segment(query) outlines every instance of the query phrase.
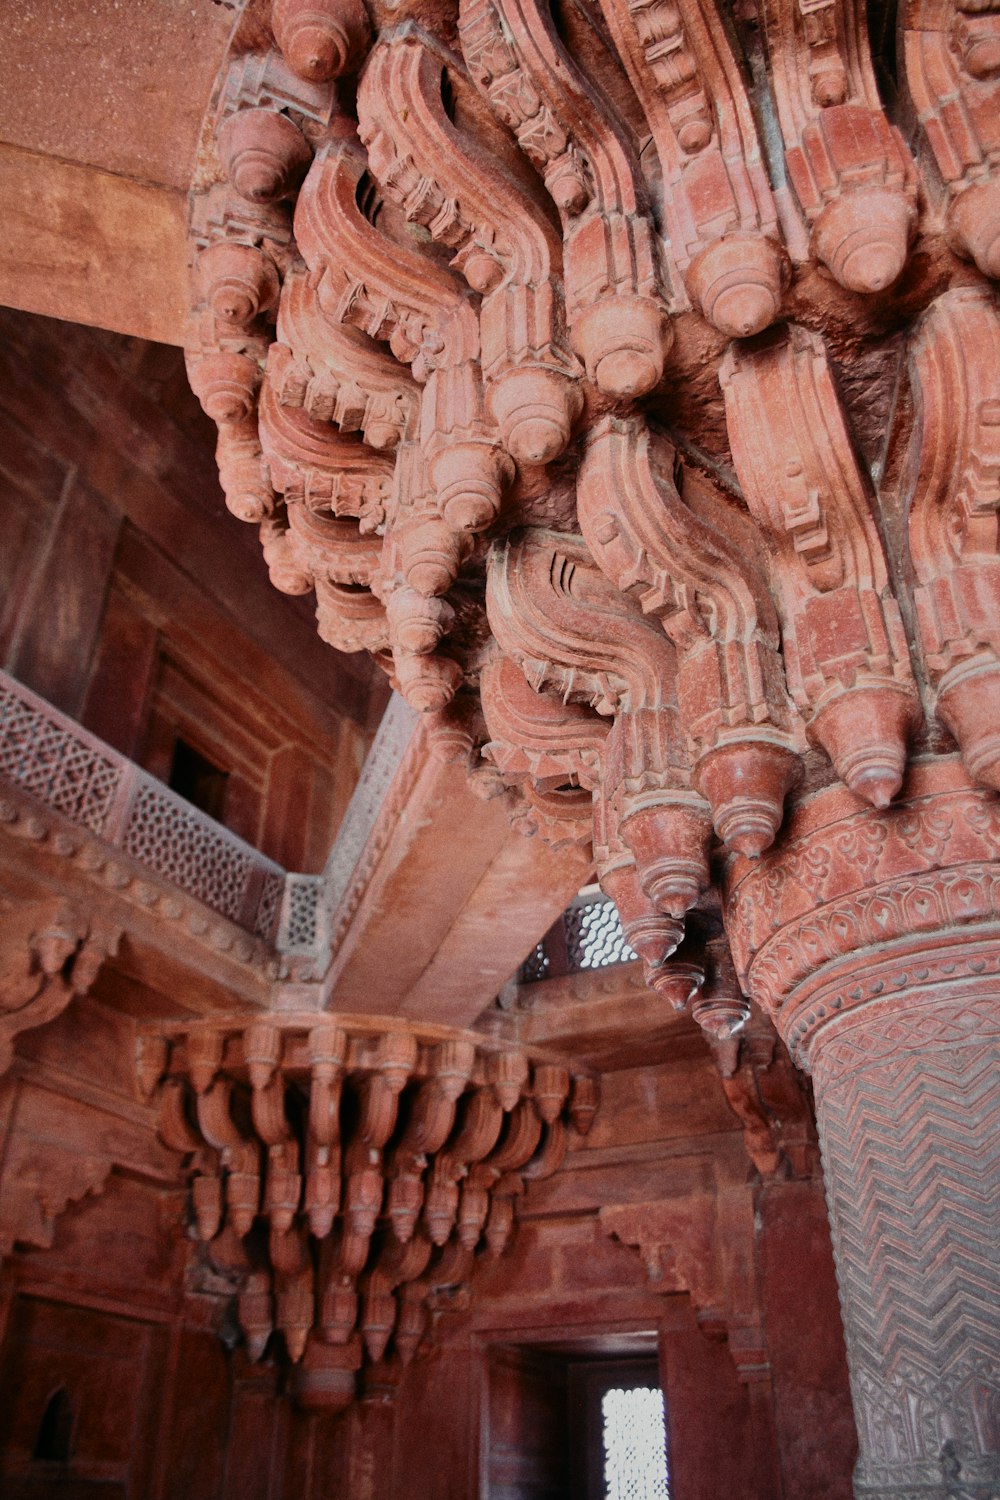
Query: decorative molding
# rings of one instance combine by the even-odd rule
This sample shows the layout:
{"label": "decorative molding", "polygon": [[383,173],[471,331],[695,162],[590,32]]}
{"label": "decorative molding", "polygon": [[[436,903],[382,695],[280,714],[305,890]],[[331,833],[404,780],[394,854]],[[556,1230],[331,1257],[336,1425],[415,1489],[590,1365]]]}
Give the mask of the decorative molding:
{"label": "decorative molding", "polygon": [[825,749],[845,784],[878,807],[885,807],[899,791],[918,707],[900,609],[891,589],[882,543],[869,500],[869,487],[855,457],[822,338],[792,324],[787,335],[760,348],[731,347],[719,371],[735,465],[751,512],[774,550],[773,579],[782,627],[785,669],[791,694],[806,719],[811,737]]}

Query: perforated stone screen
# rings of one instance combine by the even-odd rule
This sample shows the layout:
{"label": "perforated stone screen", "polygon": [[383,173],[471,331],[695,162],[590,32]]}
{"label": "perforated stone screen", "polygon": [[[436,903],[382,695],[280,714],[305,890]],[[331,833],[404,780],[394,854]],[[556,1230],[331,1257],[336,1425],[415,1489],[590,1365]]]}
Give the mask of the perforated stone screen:
{"label": "perforated stone screen", "polygon": [[593,969],[636,959],[636,955],[626,942],[622,931],[620,919],[614,903],[601,896],[570,907],[564,916],[569,967],[571,971]]}
{"label": "perforated stone screen", "polygon": [[0,686],[0,775],[18,783],[28,793],[97,834],[101,834],[121,776],[120,767],[98,750],[90,739],[76,733],[43,711],[13,686]]}
{"label": "perforated stone screen", "polygon": [[663,1397],[661,1389],[639,1387],[631,1389],[614,1388],[605,1392],[602,1401],[605,1495],[607,1500],[670,1500]]}

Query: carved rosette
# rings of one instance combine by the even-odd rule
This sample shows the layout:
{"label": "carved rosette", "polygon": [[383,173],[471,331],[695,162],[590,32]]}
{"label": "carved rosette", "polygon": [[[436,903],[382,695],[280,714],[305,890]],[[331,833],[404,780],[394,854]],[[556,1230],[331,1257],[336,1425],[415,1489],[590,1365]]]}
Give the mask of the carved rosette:
{"label": "carved rosette", "polygon": [[281,1015],[173,1027],[141,1037],[136,1070],[144,1093],[159,1099],[161,1139],[186,1159],[194,1224],[212,1259],[240,1275],[239,1316],[251,1357],[259,1360],[276,1329],[297,1369],[296,1388],[302,1404],[330,1409],[347,1404],[362,1360],[380,1361],[390,1350],[408,1363],[427,1333],[434,1310],[469,1282],[478,1256],[503,1254],[513,1230],[515,1201],[528,1183],[557,1171],[572,1136],[587,1133],[599,1102],[596,1078],[559,1060],[446,1028],[421,1029],[400,1021],[330,1015]]}
{"label": "carved rosette", "polygon": [[997,1413],[1000,1409],[1000,1223],[995,1208],[1000,1179],[1000,811],[994,794],[972,787],[959,760],[950,757],[913,766],[898,804],[878,814],[843,791],[822,792],[793,816],[779,849],[730,869],[726,925],[748,992],[770,1012],[791,1051],[812,1073],[861,1448],[855,1492],[870,1497],[964,1494],[986,1500],[1000,1477]]}

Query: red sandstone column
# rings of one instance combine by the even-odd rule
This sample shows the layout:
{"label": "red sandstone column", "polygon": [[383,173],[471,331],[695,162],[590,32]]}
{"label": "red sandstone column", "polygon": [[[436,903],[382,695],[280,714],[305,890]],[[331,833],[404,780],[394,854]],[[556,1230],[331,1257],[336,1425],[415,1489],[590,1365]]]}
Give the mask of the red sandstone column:
{"label": "red sandstone column", "polygon": [[817,794],[795,813],[778,847],[758,861],[733,864],[727,888],[728,925],[749,991],[769,1010],[794,1056],[813,1076],[860,1451],[854,1486],[859,1497],[900,1500],[945,1496],[987,1500],[1000,1494],[1000,810],[996,795],[971,786],[957,759],[940,759],[915,766],[899,803],[876,813],[840,787]]}

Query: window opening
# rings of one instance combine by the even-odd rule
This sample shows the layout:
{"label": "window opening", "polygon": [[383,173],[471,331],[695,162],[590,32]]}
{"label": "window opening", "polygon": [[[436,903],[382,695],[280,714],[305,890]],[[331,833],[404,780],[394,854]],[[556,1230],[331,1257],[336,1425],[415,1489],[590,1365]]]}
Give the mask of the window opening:
{"label": "window opening", "polygon": [[584,970],[600,968],[633,960],[637,957],[625,940],[616,906],[601,895],[593,900],[575,903],[564,915],[567,945],[571,970]]}
{"label": "window opening", "polygon": [[72,1407],[65,1387],[59,1387],[49,1398],[39,1424],[32,1456],[35,1461],[65,1463],[69,1462],[73,1419]]}
{"label": "window opening", "polygon": [[229,772],[221,769],[178,736],[175,742],[168,784],[171,789],[213,819],[222,823]]}
{"label": "window opening", "polygon": [[670,1500],[666,1453],[666,1441],[663,1396],[660,1388],[636,1387],[631,1389],[612,1388],[604,1392],[601,1404],[605,1492],[606,1500]]}

